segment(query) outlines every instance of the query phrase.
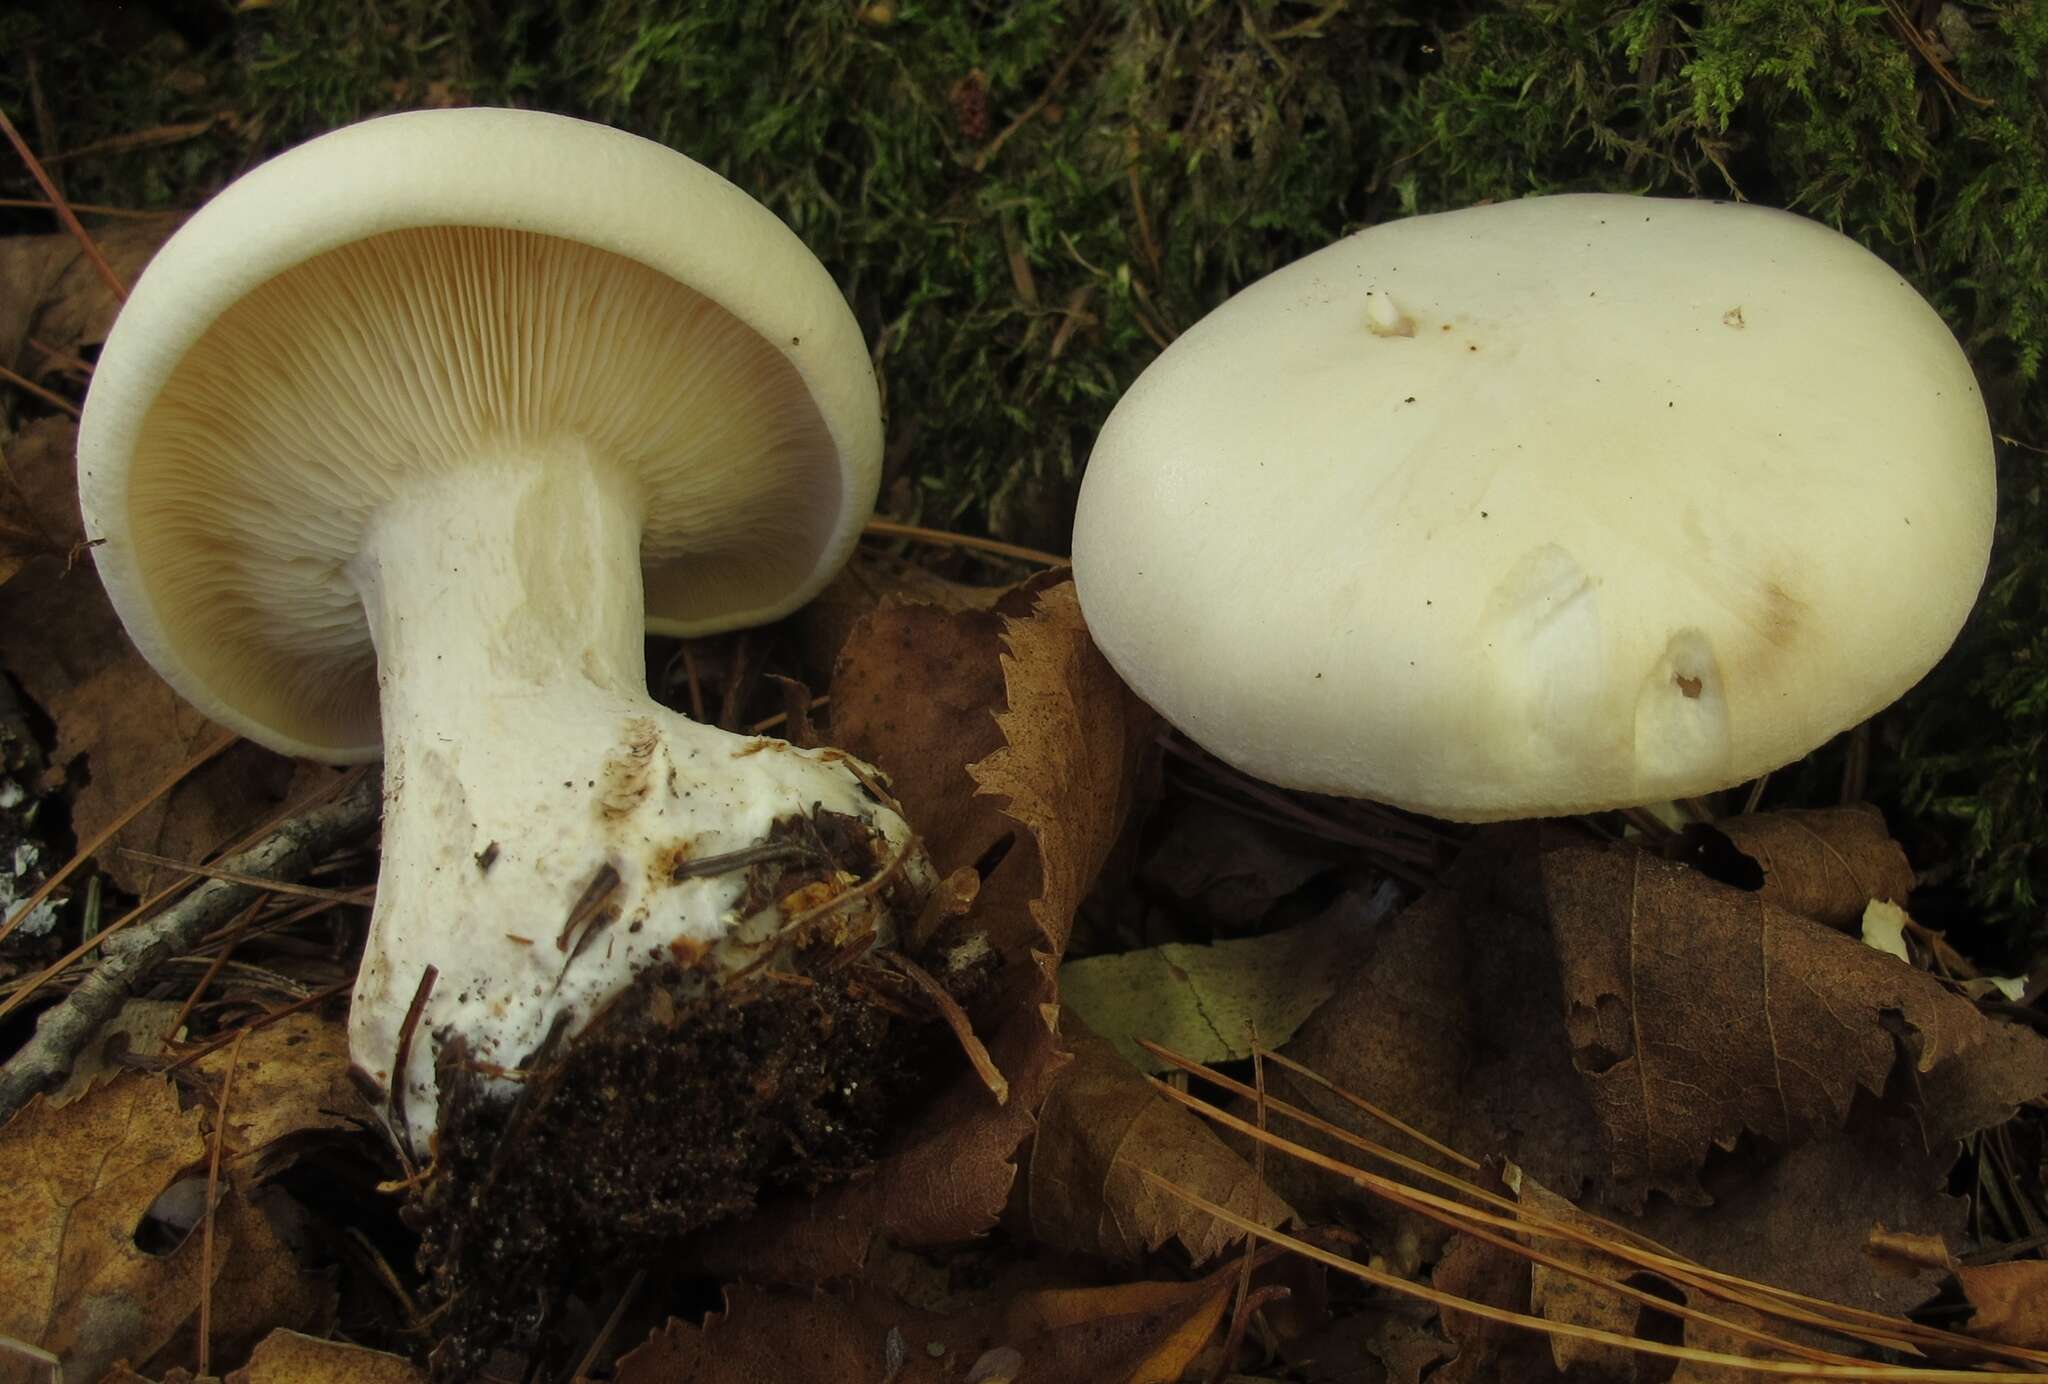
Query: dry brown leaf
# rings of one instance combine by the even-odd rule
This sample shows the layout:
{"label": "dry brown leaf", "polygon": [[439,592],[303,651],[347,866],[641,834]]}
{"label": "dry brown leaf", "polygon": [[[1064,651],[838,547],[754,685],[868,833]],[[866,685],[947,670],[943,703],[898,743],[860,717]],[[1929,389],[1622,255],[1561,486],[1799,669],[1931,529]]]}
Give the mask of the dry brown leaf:
{"label": "dry brown leaf", "polygon": [[1143,868],[1145,881],[1227,935],[1263,925],[1281,901],[1333,867],[1328,852],[1301,835],[1272,828],[1242,813],[1199,798],[1177,805],[1167,821],[1158,825],[1156,845],[1149,848]]}
{"label": "dry brown leaf", "polygon": [[846,646],[832,684],[833,741],[881,767],[943,874],[978,862],[988,872],[961,927],[986,938],[1005,963],[992,993],[969,1016],[1011,1090],[1002,1106],[968,1068],[899,1134],[872,1175],[806,1201],[769,1208],[736,1231],[713,1232],[694,1246],[693,1260],[714,1273],[778,1282],[810,1283],[854,1272],[879,1233],[904,1246],[959,1241],[985,1232],[1000,1217],[1017,1174],[1013,1159],[1058,1068],[1053,975],[1075,908],[1114,841],[1129,804],[1134,768],[1150,719],[1089,641],[1069,581],[1060,573],[1015,587],[990,611],[953,611],[891,600],[862,622]]}
{"label": "dry brown leaf", "polygon": [[1302,1341],[1289,1354],[1308,1384],[1420,1384],[1456,1351],[1433,1327],[1436,1312],[1426,1304],[1396,1298],[1380,1307],[1347,1312],[1330,1322],[1326,1328]]}
{"label": "dry brown leaf", "polygon": [[[1433,1384],[1550,1384],[1560,1378],[1544,1337],[1532,1330],[1445,1308],[1440,1315],[1442,1330],[1458,1352],[1430,1378]],[[1432,1274],[1432,1286],[1467,1301],[1526,1314],[1530,1311],[1531,1263],[1515,1253],[1459,1233],[1450,1239]]]}
{"label": "dry brown leaf", "polygon": [[[85,540],[75,501],[75,426],[67,420],[43,420],[25,431],[9,453],[10,472],[55,540],[57,556],[36,556],[0,589],[0,663],[58,727],[53,767],[79,786],[71,804],[73,835],[90,839],[216,735],[220,729],[177,696],[133,648],[87,556],[72,564],[64,557]],[[175,881],[180,873],[130,857],[124,848],[185,860],[198,859],[260,823],[286,800],[334,771],[304,766],[245,742],[226,753],[142,813],[99,856],[99,864],[121,888],[140,895]]]}
{"label": "dry brown leaf", "polygon": [[1698,1183],[1713,1204],[1689,1207],[1657,1197],[1638,1216],[1607,1210],[1635,1232],[1717,1269],[1869,1311],[1900,1313],[1917,1306],[1933,1292],[1943,1275],[1936,1269],[1904,1274],[1883,1271],[1862,1251],[1871,1227],[1881,1224],[1920,1234],[1958,1238],[1966,1232],[1968,1202],[1946,1194],[1947,1176],[1959,1150],[1951,1140],[1929,1143],[1911,1111],[1892,1110],[1864,1096],[1845,1125],[1790,1150],[1773,1150],[1746,1139],[1735,1151],[1710,1157]]}
{"label": "dry brown leaf", "polygon": [[856,626],[888,601],[951,610],[989,610],[1010,588],[970,586],[948,580],[917,564],[867,546],[858,548],[844,569],[821,592],[791,617],[804,677],[815,686],[831,686],[838,660]]}
{"label": "dry brown leaf", "polygon": [[740,1286],[727,1290],[727,1311],[697,1328],[675,1321],[618,1362],[616,1384],[760,1384],[841,1384],[854,1380],[888,1380],[892,1384],[954,1384],[972,1377],[977,1361],[1007,1359],[1019,1381],[1086,1381],[1090,1384],[1175,1384],[1213,1336],[1235,1291],[1235,1265],[1195,1283],[1136,1283],[1103,1288],[1049,1289],[945,1315],[913,1308],[865,1283],[850,1292],[798,1293]]}
{"label": "dry brown leaf", "polygon": [[[1564,980],[1573,1059],[1587,1087],[1605,1144],[1611,1182],[1697,1202],[1703,1196],[1694,1176],[1712,1148],[1729,1149],[1746,1132],[1787,1148],[1843,1125],[1857,1091],[1882,1092],[1903,1044],[1921,1075],[1967,1054],[2000,1026],[1930,976],[1832,930],[1691,870],[1632,849],[1573,848],[1546,853],[1542,872]],[[2027,1034],[2022,1043],[2048,1051],[2037,1035]]]}
{"label": "dry brown leaf", "polygon": [[[222,1197],[216,1209],[214,1255],[216,1274],[211,1291],[209,1361],[216,1372],[222,1364],[245,1359],[261,1340],[276,1330],[320,1331],[332,1326],[338,1301],[333,1273],[308,1274],[287,1241],[285,1228],[297,1212],[290,1200],[274,1188],[249,1192],[237,1185]],[[157,1371],[197,1362],[198,1316],[196,1310],[144,1368]]]}
{"label": "dry brown leaf", "polygon": [[198,1069],[217,1083],[226,1077],[229,1061],[234,1058],[233,1101],[229,1112],[230,1146],[240,1154],[260,1156],[267,1172],[276,1168],[280,1154],[278,1146],[297,1136],[324,1130],[352,1130],[374,1126],[374,1117],[348,1078],[348,1041],[345,1023],[302,1011],[250,1032],[242,1041],[211,1053],[197,1062]]}
{"label": "dry brown leaf", "polygon": [[[1905,1062],[1898,1074],[1918,1078],[1886,1105],[1862,1095],[1847,1124],[1788,1151],[1745,1140],[1732,1152],[1712,1151],[1697,1185],[1714,1205],[1684,1208],[1659,1199],[1645,1219],[1628,1218],[1639,1188],[1612,1188],[1585,1082],[1574,1068],[1555,949],[1545,921],[1538,852],[1541,844],[1584,839],[1556,827],[1482,832],[1433,893],[1380,928],[1362,965],[1285,1052],[1473,1157],[1507,1157],[1550,1188],[1564,1190],[1642,1233],[1713,1266],[1873,1310],[1901,1311],[1926,1297],[1931,1277],[1886,1278],[1861,1251],[1866,1232],[1878,1223],[1925,1234],[1956,1234],[1966,1205],[1942,1191],[1961,1135],[2005,1117],[2017,1101],[2048,1087],[2039,1039],[2009,1025],[1989,1024],[1974,1047],[1922,1074]],[[1351,1207],[1406,1234],[1380,1241],[1398,1262],[1426,1256],[1441,1232],[1388,1212],[1345,1183],[1268,1160],[1268,1181],[1306,1216],[1328,1219]],[[1274,1094],[1404,1153],[1426,1157],[1402,1136],[1319,1089],[1273,1071],[1268,1080]],[[1335,1157],[1365,1161],[1340,1143],[1289,1128],[1288,1135]],[[1803,921],[1805,927],[1853,951],[1859,944]],[[1809,1005],[1833,1004],[1833,996],[1801,991]]]}
{"label": "dry brown leaf", "polygon": [[[86,348],[102,344],[121,306],[72,235],[61,233],[0,239],[0,363],[32,379],[42,380],[56,369],[53,360],[27,343],[30,336],[58,351],[76,355]],[[160,245],[177,228],[180,218],[168,216],[95,228],[92,238],[123,283],[132,284]]]}
{"label": "dry brown leaf", "polygon": [[1024,1211],[1032,1238],[1042,1244],[1116,1260],[1134,1260],[1176,1238],[1198,1265],[1242,1242],[1242,1233],[1157,1187],[1141,1174],[1146,1170],[1264,1226],[1278,1226],[1295,1217],[1292,1210],[1261,1183],[1252,1165],[1222,1142],[1206,1122],[1158,1094],[1109,1043],[1087,1031],[1069,1014],[1062,1020],[1061,1037],[1073,1054],[1045,1102],[1030,1153],[1024,1191]]}
{"label": "dry brown leaf", "polygon": [[18,370],[36,309],[43,302],[57,276],[64,256],[76,257],[81,253],[73,237],[53,235],[17,236],[0,239],[0,363]]}
{"label": "dry brown leaf", "polygon": [[967,769],[981,794],[1002,799],[1004,815],[1023,826],[1034,841],[1040,883],[1028,906],[1040,935],[1023,934],[1049,981],[1063,953],[1075,912],[1110,851],[1133,804],[1136,760],[1153,720],[1092,644],[1071,579],[1045,586],[1028,618],[1008,619],[1004,631],[1005,708],[996,715],[1003,743]]}
{"label": "dry brown leaf", "polygon": [[226,1375],[226,1384],[425,1384],[427,1373],[400,1357],[339,1342],[327,1341],[285,1329],[271,1332],[256,1348],[245,1366]]}
{"label": "dry brown leaf", "polygon": [[[1681,1319],[1545,1264],[1532,1264],[1530,1311],[1546,1320],[1738,1356],[1765,1356],[1772,1352],[1742,1332],[1767,1330],[1763,1316],[1751,1309],[1712,1298],[1658,1276],[1645,1273],[1608,1254],[1572,1242],[1546,1241],[1541,1246],[1548,1254],[1602,1280],[1626,1284],[1712,1315],[1716,1322]],[[1712,1384],[1726,1377],[1718,1367],[1703,1368],[1690,1361],[1673,1362],[1615,1346],[1556,1334],[1549,1339],[1555,1366],[1573,1377],[1661,1384]],[[1614,1234],[1526,1175],[1519,1180],[1518,1199],[1534,1211],[1607,1240]]]}
{"label": "dry brown leaf", "polygon": [[1975,1311],[1966,1328],[1973,1335],[2005,1344],[2035,1349],[2048,1349],[2048,1260],[2029,1260],[1990,1265],[1957,1267],[1955,1275]]}
{"label": "dry brown leaf", "polygon": [[[1467,1156],[1504,1156],[1553,1186],[1578,1191],[1601,1160],[1584,1088],[1573,1070],[1551,940],[1526,899],[1509,896],[1509,866],[1529,853],[1517,829],[1483,832],[1428,896],[1380,925],[1360,944],[1360,964],[1282,1052]],[[1453,1172],[1456,1166],[1322,1088],[1272,1068],[1267,1079],[1273,1093],[1355,1133]],[[1329,1219],[1360,1199],[1351,1184],[1269,1157],[1268,1176],[1275,1190],[1311,1220]],[[1406,1231],[1420,1246],[1398,1255],[1405,1264],[1443,1238],[1441,1230],[1368,1202],[1369,1217]],[[1363,1157],[1336,1140],[1290,1126],[1287,1136],[1349,1163]]]}
{"label": "dry brown leaf", "polygon": [[1950,1271],[1954,1266],[1954,1260],[1942,1236],[1889,1230],[1880,1224],[1871,1231],[1865,1242],[1864,1251],[1881,1270],[1912,1276],[1926,1270]]}
{"label": "dry brown leaf", "polygon": [[1873,898],[1904,906],[1915,877],[1903,850],[1891,837],[1880,811],[1866,804],[1840,808],[1784,811],[1733,817],[1689,828],[1681,838],[1685,859],[1717,880],[1758,893],[1764,901],[1839,929],[1853,931]]}
{"label": "dry brown leaf", "polygon": [[0,586],[36,557],[62,564],[84,538],[73,483],[76,425],[68,417],[54,416],[33,420],[7,441],[0,462]]}
{"label": "dry brown leaf", "polygon": [[122,1057],[155,1056],[163,1051],[171,1026],[185,1006],[177,1001],[130,999],[101,1029],[73,1061],[71,1072],[63,1084],[46,1094],[50,1106],[61,1108],[128,1071],[119,1063]]}
{"label": "dry brown leaf", "polygon": [[[118,1359],[145,1360],[166,1343],[196,1308],[200,1290],[201,1244],[195,1235],[161,1257],[138,1249],[133,1232],[159,1193],[206,1154],[201,1110],[180,1111],[175,1089],[161,1079],[133,1077],[111,1084],[58,1111],[38,1097],[0,1131],[0,1254],[0,1332],[54,1351],[83,1378],[95,1378]],[[35,1376],[17,1361],[0,1356],[0,1381],[27,1381]]]}

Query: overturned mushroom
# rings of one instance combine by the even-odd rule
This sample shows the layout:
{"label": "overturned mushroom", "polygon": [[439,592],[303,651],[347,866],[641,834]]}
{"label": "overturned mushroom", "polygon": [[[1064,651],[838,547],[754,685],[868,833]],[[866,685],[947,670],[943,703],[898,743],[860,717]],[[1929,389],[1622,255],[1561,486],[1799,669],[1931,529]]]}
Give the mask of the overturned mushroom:
{"label": "overturned mushroom", "polygon": [[[385,754],[385,829],[378,899],[350,1017],[354,1061],[387,1094],[395,1132],[425,1154],[445,1095],[440,1059],[452,1051],[485,1091],[508,1096],[537,1050],[576,1033],[652,967],[712,980],[765,965],[799,945],[856,945],[889,927],[889,895],[926,878],[921,851],[851,758],[703,727],[652,702],[646,691],[643,630],[690,635],[772,620],[810,598],[846,558],[875,496],[881,433],[875,381],[859,330],[828,273],[775,217],[718,176],[665,148],[600,126],[536,113],[474,109],[397,115],[338,131],[275,159],[233,185],[177,232],[138,283],[99,361],[80,434],[80,494],[105,585],[138,645],[181,693],[217,719],[283,752],[345,762]],[[804,887],[783,898],[753,865],[805,854]],[[856,872],[801,843],[858,835]]]}

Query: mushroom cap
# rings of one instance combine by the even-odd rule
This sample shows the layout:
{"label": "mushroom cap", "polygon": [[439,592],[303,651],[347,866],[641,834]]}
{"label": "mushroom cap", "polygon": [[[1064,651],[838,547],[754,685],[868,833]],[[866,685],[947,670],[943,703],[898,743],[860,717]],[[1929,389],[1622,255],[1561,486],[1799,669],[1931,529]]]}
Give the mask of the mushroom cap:
{"label": "mushroom cap", "polygon": [[831,276],[781,220],[724,179],[667,147],[600,125],[537,112],[476,108],[389,115],[322,136],[255,169],[206,205],[161,249],[135,287],[99,359],[78,438],[81,502],[104,584],[138,647],[183,695],[214,718],[283,752],[341,761],[375,758],[379,747],[375,653],[349,568],[369,518],[402,497],[408,477],[528,454],[583,455],[626,472],[644,504],[643,568],[650,628],[677,635],[718,631],[778,618],[810,598],[844,562],[875,499],[882,442],[877,386],[860,330]]}
{"label": "mushroom cap", "polygon": [[1726,788],[1795,759],[1898,698],[1940,658],[1961,628],[1984,578],[1996,507],[1991,433],[1971,367],[1939,316],[1884,262],[1821,224],[1756,206],[1571,194],[1427,216],[1373,227],[1284,268],[1228,301],[1172,344],[1123,397],[1102,431],[1083,478],[1073,548],[1078,593],[1095,641],[1136,692],[1210,752],[1267,781],[1475,821],[1602,810]]}

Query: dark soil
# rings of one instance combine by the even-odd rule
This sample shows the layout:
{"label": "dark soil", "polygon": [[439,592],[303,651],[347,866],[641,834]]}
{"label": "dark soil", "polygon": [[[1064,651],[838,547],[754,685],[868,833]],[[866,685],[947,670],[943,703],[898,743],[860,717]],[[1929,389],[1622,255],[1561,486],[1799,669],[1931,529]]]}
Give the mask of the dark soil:
{"label": "dark soil", "polygon": [[926,1046],[927,1023],[902,1018],[868,966],[831,967],[824,957],[801,976],[779,974],[703,996],[701,978],[674,964],[650,971],[557,1061],[539,1068],[514,1103],[482,1097],[472,1074],[451,1088],[436,1166],[407,1213],[423,1236],[420,1264],[449,1313],[432,1363],[437,1380],[472,1379],[495,1344],[535,1349],[550,1305],[562,1301],[578,1269],[644,1262],[698,1229],[750,1212],[764,1194],[786,1189],[809,1194],[873,1166],[888,1115],[909,1088],[911,1042]]}
{"label": "dark soil", "polygon": [[[548,1316],[592,1273],[649,1263],[696,1231],[749,1213],[764,1196],[785,1191],[807,1195],[873,1167],[890,1119],[929,1079],[934,1061],[959,1060],[959,1046],[931,1027],[940,1020],[876,946],[875,927],[901,935],[918,915],[924,891],[898,871],[876,893],[881,915],[848,930],[848,920],[820,917],[773,962],[718,983],[710,957],[681,955],[646,972],[571,1042],[549,1042],[524,1066],[515,1097],[469,1064],[459,1038],[441,1052],[443,1101],[434,1161],[407,1209],[407,1222],[423,1236],[418,1263],[444,1315],[431,1363],[436,1380],[472,1379],[499,1345],[546,1359]],[[858,820],[820,809],[784,820],[750,856],[743,914],[793,902],[883,870],[886,842]]]}

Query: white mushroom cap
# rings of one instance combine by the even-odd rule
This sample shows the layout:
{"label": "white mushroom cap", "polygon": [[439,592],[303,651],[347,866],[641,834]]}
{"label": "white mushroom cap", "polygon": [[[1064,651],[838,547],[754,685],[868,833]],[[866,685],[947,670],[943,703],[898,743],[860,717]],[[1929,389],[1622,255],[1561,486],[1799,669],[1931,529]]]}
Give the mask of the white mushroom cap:
{"label": "white mushroom cap", "polygon": [[842,563],[874,501],[881,443],[877,390],[859,329],[832,279],[782,222],[722,178],[665,147],[603,126],[530,111],[464,109],[395,115],[340,130],[282,155],[236,182],[174,235],[139,282],[102,353],[79,442],[82,503],[103,579],[133,638],[168,680],[209,715],[281,751],[341,761],[375,758],[379,747],[376,661],[357,591],[344,572],[371,517],[407,477],[463,464],[480,451],[541,450],[572,436],[627,470],[646,516],[642,552],[649,626],[667,634],[707,632],[770,620],[807,600]]}
{"label": "white mushroom cap", "polygon": [[1377,226],[1301,260],[1234,297],[1174,343],[1122,399],[1100,436],[1082,486],[1073,550],[1080,597],[1094,637],[1134,689],[1195,741],[1273,784],[1376,799],[1451,819],[1486,820],[1596,810],[1713,791],[1790,762],[1893,701],[1926,673],[1954,640],[1984,579],[1994,518],[1994,463],[1984,404],[1965,357],[1937,314],[1879,258],[1813,221],[1751,206],[1585,195],[1538,198]]}

